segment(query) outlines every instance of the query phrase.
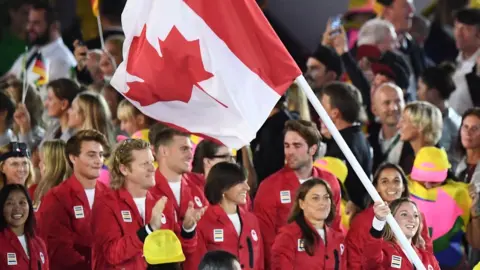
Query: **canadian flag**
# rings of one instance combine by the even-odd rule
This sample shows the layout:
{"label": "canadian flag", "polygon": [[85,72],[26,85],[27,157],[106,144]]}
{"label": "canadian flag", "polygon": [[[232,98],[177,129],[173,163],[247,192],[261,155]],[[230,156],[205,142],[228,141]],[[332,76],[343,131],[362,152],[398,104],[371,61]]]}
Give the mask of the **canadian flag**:
{"label": "canadian flag", "polygon": [[271,27],[254,0],[128,0],[122,15],[122,25],[126,37],[123,49],[124,61],[119,66],[110,83],[145,114],[162,122],[179,127],[192,133],[201,134],[216,139],[230,147],[239,148],[249,143],[264,122],[279,99],[301,72]]}

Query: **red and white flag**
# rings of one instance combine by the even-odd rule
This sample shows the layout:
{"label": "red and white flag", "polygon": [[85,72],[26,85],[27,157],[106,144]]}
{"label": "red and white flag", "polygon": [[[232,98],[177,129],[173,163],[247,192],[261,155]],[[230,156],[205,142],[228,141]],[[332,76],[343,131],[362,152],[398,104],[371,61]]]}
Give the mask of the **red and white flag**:
{"label": "red and white flag", "polygon": [[155,119],[184,129],[192,133],[202,134],[220,141],[230,147],[239,148],[247,144],[255,137],[258,130],[265,121],[281,96],[301,72],[273,30],[254,0],[128,0],[122,15],[122,24],[126,38],[123,49],[124,61],[120,65],[113,77],[111,84],[145,114]]}

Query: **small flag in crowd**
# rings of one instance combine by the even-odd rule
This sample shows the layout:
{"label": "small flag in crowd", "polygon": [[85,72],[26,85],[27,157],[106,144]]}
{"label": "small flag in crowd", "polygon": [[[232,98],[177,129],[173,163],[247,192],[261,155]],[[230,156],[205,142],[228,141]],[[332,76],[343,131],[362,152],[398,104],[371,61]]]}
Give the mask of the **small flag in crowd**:
{"label": "small flag in crowd", "polygon": [[48,83],[48,75],[45,63],[43,62],[41,58],[37,58],[34,63],[32,70],[33,73],[38,75],[39,77],[34,82],[37,87],[39,86],[46,85],[44,84]]}
{"label": "small flag in crowd", "polygon": [[117,70],[111,82],[114,87],[128,98],[137,108],[150,117],[193,133],[215,139],[232,148],[239,148],[249,143],[269,115],[279,99],[301,72],[271,27],[254,0],[128,0],[122,15],[122,24],[126,39],[124,45],[124,61]]}
{"label": "small flag in crowd", "polygon": [[92,11],[95,17],[98,17],[99,13],[99,7],[98,9],[99,0],[89,0],[91,1]]}

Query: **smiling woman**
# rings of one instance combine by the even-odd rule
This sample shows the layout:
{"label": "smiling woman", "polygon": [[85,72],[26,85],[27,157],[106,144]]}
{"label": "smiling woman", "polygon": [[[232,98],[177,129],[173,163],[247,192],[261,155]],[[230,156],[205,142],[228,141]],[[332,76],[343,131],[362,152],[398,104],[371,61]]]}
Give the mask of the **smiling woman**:
{"label": "smiling woman", "polygon": [[33,181],[34,175],[33,167],[29,159],[30,155],[26,144],[13,142],[11,143],[0,147],[0,190],[4,185],[11,184],[20,184],[28,187],[31,183]]}
{"label": "smiling woman", "polygon": [[29,197],[26,189],[23,185],[15,184],[8,184],[0,192],[0,207],[2,210],[2,215],[0,215],[0,241],[2,244],[0,247],[0,256],[7,260],[0,260],[0,269],[5,269],[16,266],[20,269],[49,269],[46,247],[43,241],[35,234],[35,217],[33,213],[32,201]]}

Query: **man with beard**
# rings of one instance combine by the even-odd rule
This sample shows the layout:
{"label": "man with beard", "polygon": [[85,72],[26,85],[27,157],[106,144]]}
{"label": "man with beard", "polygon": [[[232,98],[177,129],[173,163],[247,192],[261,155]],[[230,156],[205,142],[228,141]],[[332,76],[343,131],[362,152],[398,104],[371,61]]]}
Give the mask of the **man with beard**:
{"label": "man with beard", "polygon": [[23,78],[24,68],[26,67],[26,73],[28,82],[38,86],[44,85],[50,81],[61,78],[71,78],[71,68],[75,66],[76,62],[74,56],[63,42],[60,32],[60,27],[57,16],[53,8],[47,3],[35,3],[29,12],[27,28],[27,32],[28,52],[21,55],[16,61],[8,73],[2,77],[2,80],[13,76],[20,79]]}
{"label": "man with beard", "polygon": [[284,132],[284,150],[286,161],[286,166],[267,178],[261,183],[255,198],[254,207],[254,212],[258,219],[264,243],[264,247],[265,269],[271,269],[270,260],[271,250],[275,237],[281,227],[287,224],[287,220],[298,188],[301,184],[313,178],[319,178],[326,181],[330,185],[333,195],[332,201],[336,207],[335,212],[335,219],[331,226],[340,231],[340,206],[341,194],[339,182],[336,177],[329,173],[313,166],[313,162],[318,155],[319,144],[321,137],[320,133],[315,124],[311,122],[302,120],[291,120],[286,122]]}

